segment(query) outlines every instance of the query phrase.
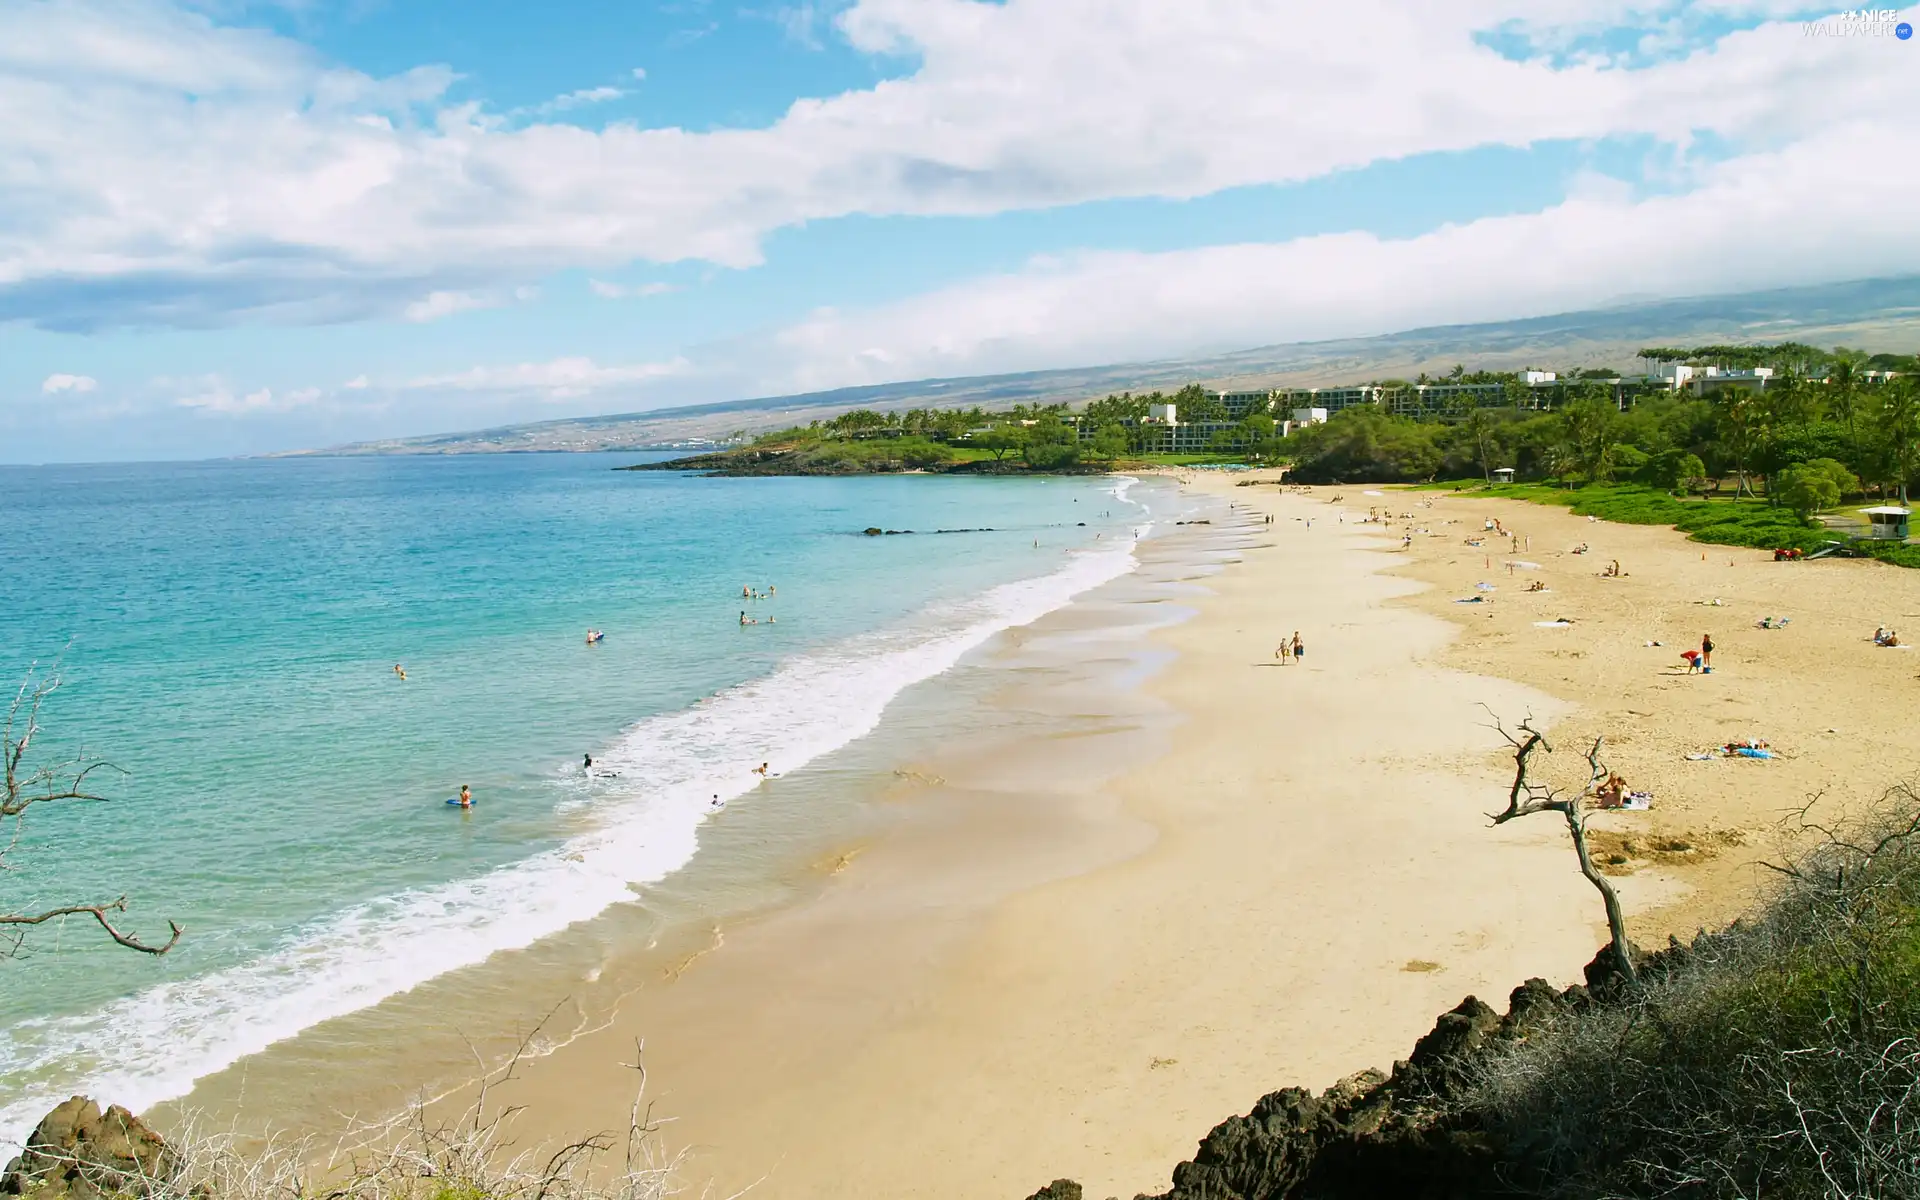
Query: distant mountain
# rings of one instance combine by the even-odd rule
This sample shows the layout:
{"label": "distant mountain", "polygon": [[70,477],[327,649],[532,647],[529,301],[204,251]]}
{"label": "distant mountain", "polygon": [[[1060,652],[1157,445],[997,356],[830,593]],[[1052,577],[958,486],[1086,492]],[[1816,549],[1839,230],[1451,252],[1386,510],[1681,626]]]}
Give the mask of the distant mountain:
{"label": "distant mountain", "polygon": [[570,418],[477,431],[363,443],[299,453],[341,455],[630,450],[664,448],[825,419],[851,409],[1006,407],[1016,403],[1080,402],[1116,391],[1172,390],[1194,381],[1217,387],[1317,386],[1448,371],[1456,362],[1477,369],[1616,367],[1632,371],[1636,349],[1652,344],[1729,343],[1790,340],[1910,353],[1920,346],[1920,275],[1741,294],[1629,303],[1608,308],[1494,323],[1432,327],[1373,337],[1274,345],[1208,356],[1153,362],[885,384],[612,415]]}

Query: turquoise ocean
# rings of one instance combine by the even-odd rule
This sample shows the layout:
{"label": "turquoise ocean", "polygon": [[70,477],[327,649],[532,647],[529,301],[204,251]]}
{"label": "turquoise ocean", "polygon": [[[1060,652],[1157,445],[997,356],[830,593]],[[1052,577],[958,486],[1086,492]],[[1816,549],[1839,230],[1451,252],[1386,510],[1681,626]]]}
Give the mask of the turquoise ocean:
{"label": "turquoise ocean", "polygon": [[[869,732],[897,693],[950,667],[969,649],[1127,571],[1159,490],[1120,477],[719,479],[608,469],[637,456],[508,455],[410,458],[336,458],[0,469],[0,669],[12,685],[34,667],[61,676],[32,750],[40,762],[80,754],[116,765],[94,778],[111,803],[34,808],[0,878],[0,910],[130,896],[128,928],[162,940],[170,917],[189,931],[175,952],[157,960],[113,947],[83,920],[39,928],[21,956],[0,962],[0,1144],[17,1141],[53,1102],[84,1091],[139,1109],[186,1093],[194,1081],[304,1029],[587,920],[688,864],[714,803],[749,791],[762,761],[788,772]],[[442,803],[465,783],[478,800],[470,813]],[[915,531],[910,535],[865,537],[866,526]]]}

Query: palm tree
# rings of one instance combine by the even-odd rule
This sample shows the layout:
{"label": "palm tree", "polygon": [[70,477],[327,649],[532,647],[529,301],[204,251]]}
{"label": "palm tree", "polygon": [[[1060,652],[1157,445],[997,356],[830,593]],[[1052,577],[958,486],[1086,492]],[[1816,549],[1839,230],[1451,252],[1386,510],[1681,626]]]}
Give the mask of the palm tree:
{"label": "palm tree", "polygon": [[1892,381],[1885,386],[1876,422],[1880,445],[1880,456],[1898,489],[1900,505],[1908,505],[1908,486],[1920,464],[1920,380],[1910,376]]}
{"label": "palm tree", "polygon": [[1856,426],[1858,403],[1858,381],[1851,357],[1843,356],[1837,359],[1828,377],[1827,396],[1828,410],[1845,428],[1852,464],[1857,470],[1860,464],[1860,450]]}

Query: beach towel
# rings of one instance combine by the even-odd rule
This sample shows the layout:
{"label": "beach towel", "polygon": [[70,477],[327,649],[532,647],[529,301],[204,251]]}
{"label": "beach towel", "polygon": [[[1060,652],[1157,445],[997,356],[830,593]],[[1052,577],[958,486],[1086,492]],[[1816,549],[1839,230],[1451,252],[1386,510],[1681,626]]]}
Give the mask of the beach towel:
{"label": "beach towel", "polygon": [[1651,809],[1652,799],[1652,793],[1644,791],[1629,792],[1624,799],[1621,807],[1625,809],[1642,811]]}
{"label": "beach towel", "polygon": [[1760,759],[1771,759],[1774,755],[1770,750],[1747,747],[1738,747],[1732,752],[1737,756]]}
{"label": "beach towel", "polygon": [[1566,628],[1571,626],[1572,622],[1564,620],[1554,620],[1552,621],[1539,621],[1534,623],[1536,627],[1547,628]]}
{"label": "beach towel", "polygon": [[1718,756],[1712,752],[1703,751],[1699,752],[1690,753],[1685,756],[1689,761],[1709,761],[1714,759]]}

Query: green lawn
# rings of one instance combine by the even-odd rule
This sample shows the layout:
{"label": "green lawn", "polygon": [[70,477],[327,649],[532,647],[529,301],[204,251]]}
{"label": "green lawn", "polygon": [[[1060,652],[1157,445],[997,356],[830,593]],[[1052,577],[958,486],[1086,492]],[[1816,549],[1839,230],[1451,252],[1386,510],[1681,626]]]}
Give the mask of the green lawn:
{"label": "green lawn", "polygon": [[[1756,499],[1709,498],[1678,498],[1658,490],[1635,484],[1597,484],[1573,488],[1529,483],[1487,485],[1477,480],[1418,485],[1419,490],[1463,490],[1478,496],[1509,498],[1568,507],[1575,513],[1628,524],[1668,525],[1689,533],[1692,541],[1757,548],[1794,547],[1813,552],[1839,537],[1816,523],[1802,523],[1790,511]],[[1920,568],[1920,546],[1887,544],[1864,547],[1873,557],[1903,567]]]}

